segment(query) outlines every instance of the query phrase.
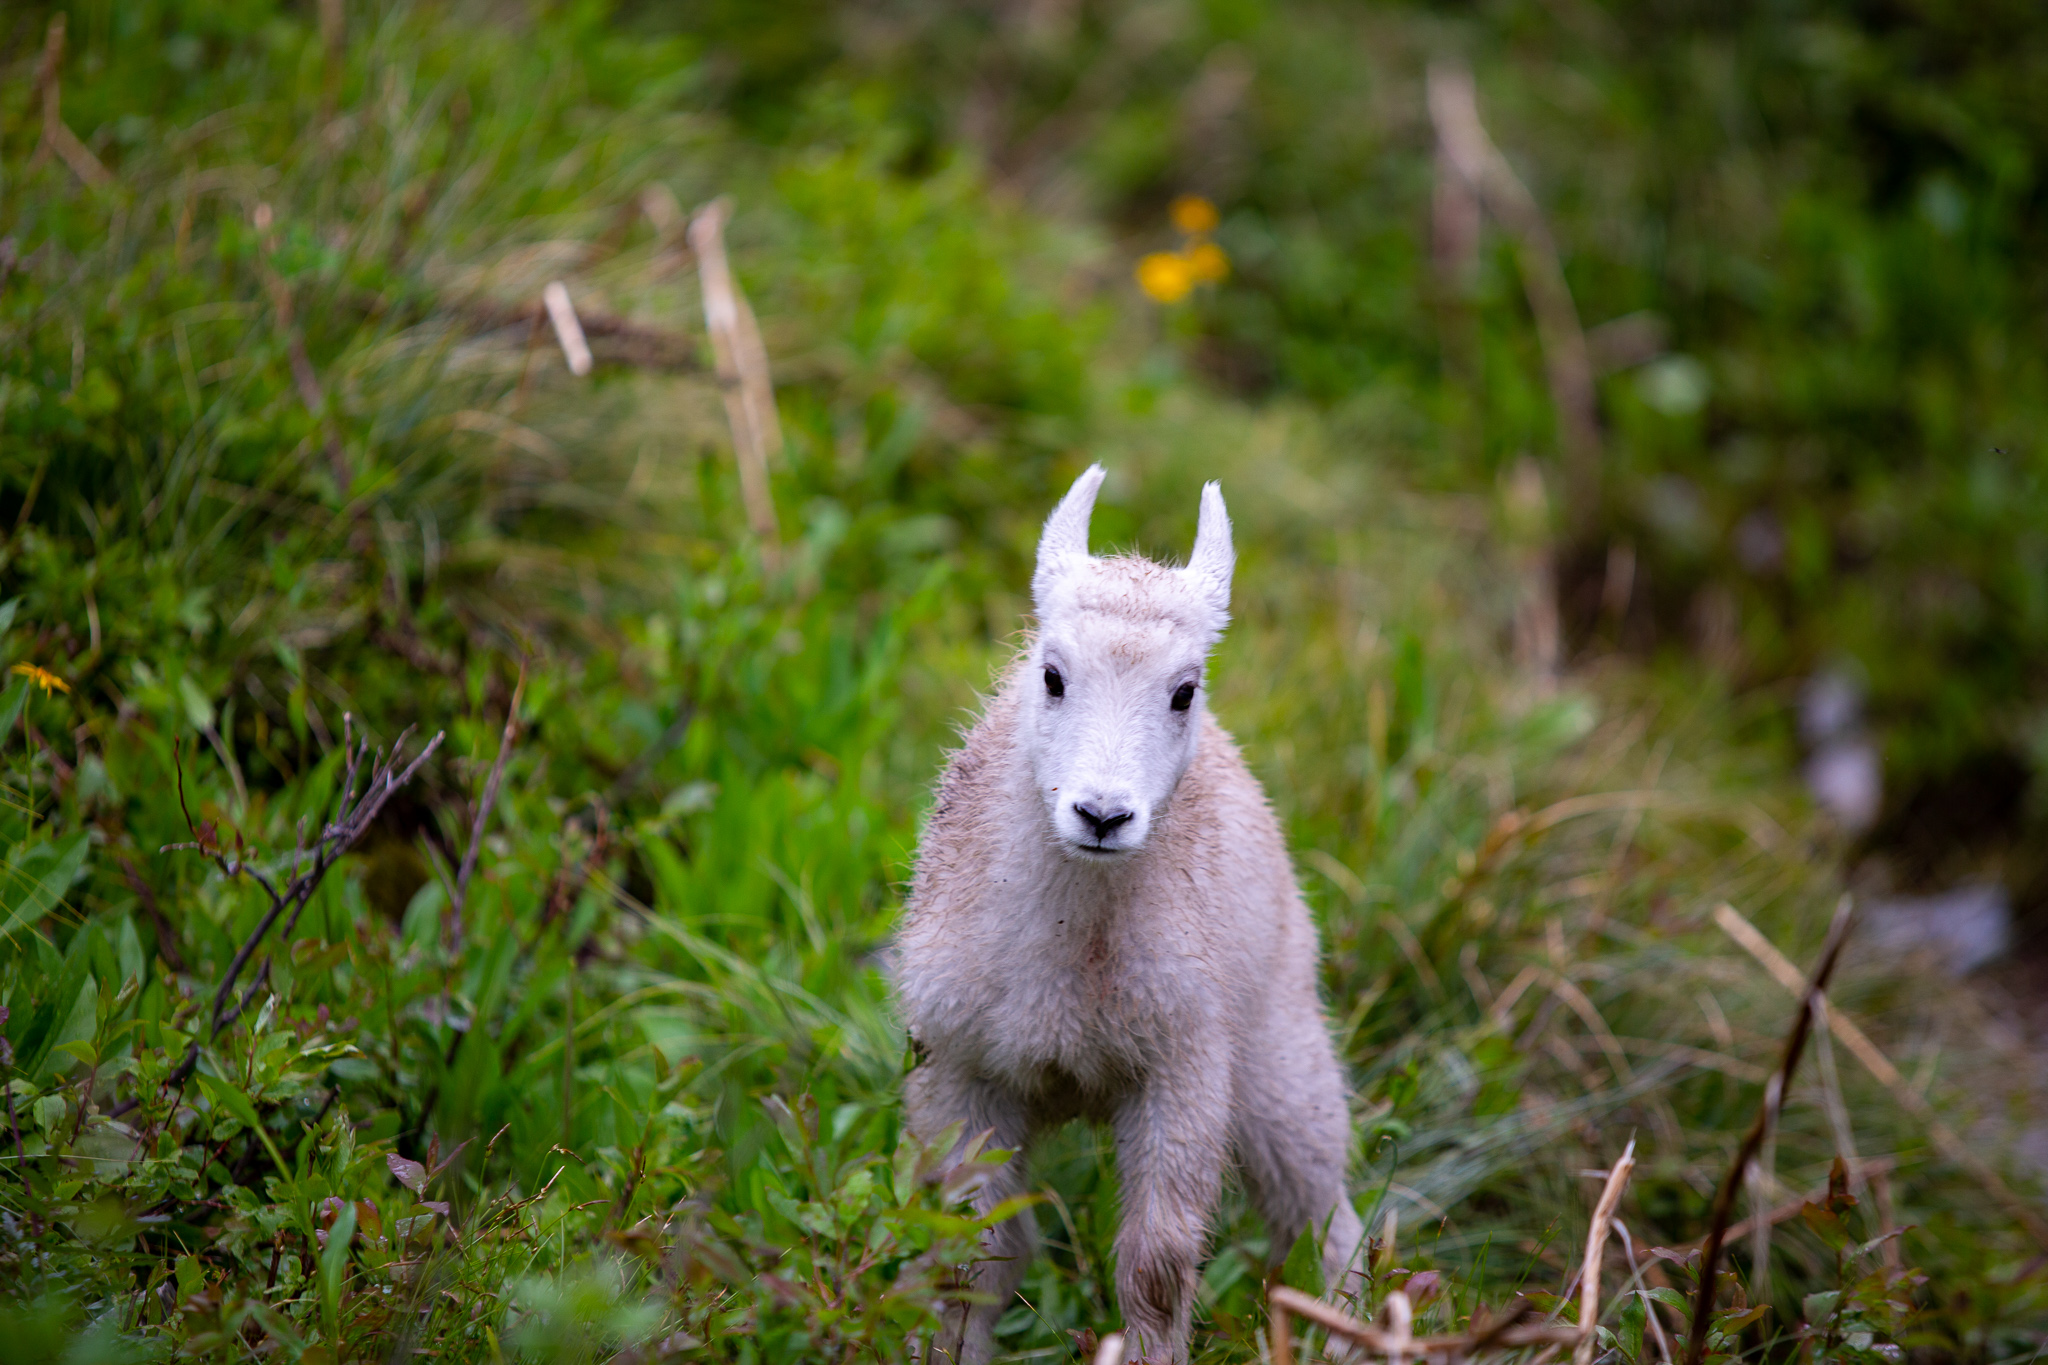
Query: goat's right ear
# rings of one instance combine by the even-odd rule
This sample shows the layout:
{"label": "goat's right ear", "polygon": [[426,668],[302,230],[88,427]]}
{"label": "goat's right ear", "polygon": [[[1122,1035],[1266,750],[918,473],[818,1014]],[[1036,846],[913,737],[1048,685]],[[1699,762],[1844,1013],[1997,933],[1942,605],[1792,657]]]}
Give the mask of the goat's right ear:
{"label": "goat's right ear", "polygon": [[1098,463],[1090,466],[1076,481],[1049,517],[1042,532],[1032,584],[1034,601],[1042,615],[1047,606],[1053,585],[1068,570],[1089,558],[1088,533],[1092,509],[1105,475],[1104,467]]}

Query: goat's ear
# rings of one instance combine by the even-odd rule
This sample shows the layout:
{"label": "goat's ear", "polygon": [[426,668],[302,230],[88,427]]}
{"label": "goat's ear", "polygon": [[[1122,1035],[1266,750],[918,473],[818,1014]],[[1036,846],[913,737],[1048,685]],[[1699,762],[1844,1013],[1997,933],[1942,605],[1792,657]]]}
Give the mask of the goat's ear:
{"label": "goat's ear", "polygon": [[1234,563],[1231,527],[1219,483],[1211,481],[1205,485],[1202,493],[1197,534],[1191,558],[1184,572],[1204,593],[1218,614],[1227,614]]}
{"label": "goat's ear", "polygon": [[1090,466],[1076,481],[1049,517],[1042,532],[1032,584],[1034,600],[1042,615],[1047,606],[1053,585],[1070,568],[1088,559],[1088,529],[1093,505],[1105,475],[1104,467],[1098,463]]}

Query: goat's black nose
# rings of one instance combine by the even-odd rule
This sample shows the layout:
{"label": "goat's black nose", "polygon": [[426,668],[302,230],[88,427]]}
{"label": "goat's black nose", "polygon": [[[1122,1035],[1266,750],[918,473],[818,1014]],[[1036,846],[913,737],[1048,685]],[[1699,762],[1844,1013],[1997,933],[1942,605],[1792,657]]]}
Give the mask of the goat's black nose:
{"label": "goat's black nose", "polygon": [[1098,841],[1104,839],[1112,832],[1132,820],[1134,812],[1127,810],[1100,811],[1085,803],[1076,803],[1073,810],[1093,831]]}

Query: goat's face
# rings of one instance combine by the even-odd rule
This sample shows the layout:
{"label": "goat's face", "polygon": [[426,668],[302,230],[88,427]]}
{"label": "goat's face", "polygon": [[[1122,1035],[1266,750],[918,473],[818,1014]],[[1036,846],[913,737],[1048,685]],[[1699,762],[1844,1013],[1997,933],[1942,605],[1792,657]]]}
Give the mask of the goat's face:
{"label": "goat's face", "polygon": [[1226,625],[1233,557],[1227,513],[1217,484],[1205,486],[1194,553],[1186,568],[1173,568],[1135,557],[1093,558],[1086,549],[1089,516],[1104,473],[1098,464],[1083,474],[1046,522],[1032,586],[1040,629],[1029,660],[1023,732],[1055,842],[1073,858],[1115,861],[1140,850],[1195,755],[1205,709],[1204,669],[1209,651]]}

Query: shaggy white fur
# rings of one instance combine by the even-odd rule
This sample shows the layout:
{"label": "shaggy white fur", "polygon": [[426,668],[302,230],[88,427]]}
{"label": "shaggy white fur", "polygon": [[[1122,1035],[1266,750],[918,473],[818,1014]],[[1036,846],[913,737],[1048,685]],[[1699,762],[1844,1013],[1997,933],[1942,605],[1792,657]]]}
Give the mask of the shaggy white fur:
{"label": "shaggy white fur", "polygon": [[[1035,1135],[1076,1117],[1113,1125],[1123,1197],[1116,1279],[1132,1360],[1185,1361],[1196,1276],[1227,1161],[1234,1159],[1280,1259],[1311,1223],[1321,1231],[1330,1286],[1351,1287],[1363,1231],[1344,1187],[1351,1137],[1346,1088],[1317,998],[1317,934],[1296,886],[1277,821],[1230,738],[1207,712],[1203,682],[1207,655],[1226,624],[1233,559],[1229,522],[1218,486],[1205,487],[1194,557],[1184,570],[1133,557],[1091,558],[1087,522],[1104,473],[1098,464],[1080,478],[1046,524],[1032,584],[1039,631],[1018,656],[945,773],[920,852],[896,956],[897,998],[922,1060],[905,1088],[911,1130],[928,1138],[959,1121],[968,1135],[993,1129],[992,1146],[1026,1151]],[[995,1230],[967,1283],[991,1301],[956,1305],[929,1359],[980,1364],[993,1355],[993,1327],[1022,1277],[1032,1248],[1024,1219]],[[977,1195],[986,1209],[1023,1188],[1022,1154]]]}

